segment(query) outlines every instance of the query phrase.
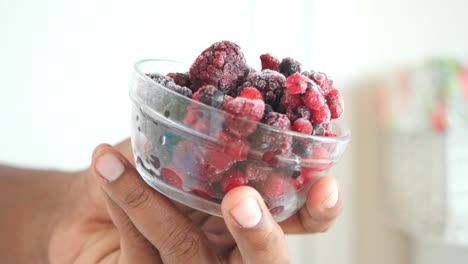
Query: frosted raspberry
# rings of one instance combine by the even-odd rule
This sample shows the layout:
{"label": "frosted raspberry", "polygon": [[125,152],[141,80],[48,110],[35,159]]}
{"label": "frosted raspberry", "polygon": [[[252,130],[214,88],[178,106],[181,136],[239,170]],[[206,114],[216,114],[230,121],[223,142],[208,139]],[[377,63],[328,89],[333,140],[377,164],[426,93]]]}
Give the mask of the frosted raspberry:
{"label": "frosted raspberry", "polygon": [[261,93],[254,87],[249,86],[244,88],[243,89],[239,95],[241,97],[247,98],[253,100],[263,100],[263,97]]}
{"label": "frosted raspberry", "polygon": [[315,88],[312,88],[306,91],[304,98],[304,103],[309,109],[313,110],[317,110],[321,108],[326,102],[326,101],[325,97],[321,94],[319,90]]}
{"label": "frosted raspberry", "polygon": [[330,122],[331,118],[331,115],[330,110],[327,104],[325,104],[317,110],[313,110],[312,113],[311,121],[312,121],[315,123],[321,124]]}
{"label": "frosted raspberry", "polygon": [[331,89],[327,96],[326,97],[327,103],[331,113],[331,118],[333,119],[337,119],[343,114],[344,106],[343,100],[341,96],[339,91],[336,89]]}
{"label": "frosted raspberry", "polygon": [[294,73],[287,78],[286,85],[287,90],[289,94],[301,94],[305,93],[307,88],[308,88],[308,84],[310,81],[307,77],[303,76],[299,73]]}
{"label": "frosted raspberry", "polygon": [[311,123],[308,119],[302,118],[300,118],[296,120],[293,125],[292,130],[300,133],[309,134],[309,135],[312,133],[313,129],[313,127]]}

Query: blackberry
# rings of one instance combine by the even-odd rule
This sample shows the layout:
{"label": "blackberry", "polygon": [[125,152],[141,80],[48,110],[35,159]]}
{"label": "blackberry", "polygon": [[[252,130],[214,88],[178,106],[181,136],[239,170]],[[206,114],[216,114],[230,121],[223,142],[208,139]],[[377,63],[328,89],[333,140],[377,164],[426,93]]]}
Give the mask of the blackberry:
{"label": "blackberry", "polygon": [[224,105],[224,94],[215,87],[216,86],[210,85],[206,85],[202,87],[197,91],[198,96],[197,100],[200,102],[213,107],[220,109],[222,109]]}
{"label": "blackberry", "polygon": [[174,77],[173,78],[175,83],[180,86],[185,87],[190,87],[191,83],[189,78],[189,74],[187,73],[175,73]]}
{"label": "blackberry", "polygon": [[189,88],[180,86],[175,83],[173,79],[167,76],[162,75],[158,73],[150,73],[152,74],[147,74],[147,76],[156,82],[167,88],[184,96],[191,98],[192,96],[192,92]]}
{"label": "blackberry", "polygon": [[272,56],[268,53],[261,55],[260,57],[262,69],[263,70],[267,69],[272,70],[279,72],[279,68],[280,62],[277,58]]}
{"label": "blackberry", "polygon": [[225,94],[230,94],[233,89],[235,89],[242,80],[249,72],[249,67],[247,66],[245,58],[239,46],[233,42],[225,41],[221,41],[213,44],[202,52],[197,58],[190,68],[189,73],[190,80],[192,83],[193,92],[203,85],[215,85],[219,90]]}
{"label": "blackberry", "polygon": [[294,59],[287,57],[289,58],[284,58],[281,62],[279,66],[280,70],[280,74],[281,72],[286,78],[293,74],[297,72],[301,73],[301,63],[298,61]]}
{"label": "blackberry", "polygon": [[262,95],[266,104],[275,105],[279,102],[283,94],[283,90],[285,89],[286,82],[286,78],[281,74],[275,71],[271,70],[265,70],[253,73],[246,77],[243,84],[236,90],[234,95],[236,96],[240,94],[242,90],[246,87],[252,86],[258,89]]}

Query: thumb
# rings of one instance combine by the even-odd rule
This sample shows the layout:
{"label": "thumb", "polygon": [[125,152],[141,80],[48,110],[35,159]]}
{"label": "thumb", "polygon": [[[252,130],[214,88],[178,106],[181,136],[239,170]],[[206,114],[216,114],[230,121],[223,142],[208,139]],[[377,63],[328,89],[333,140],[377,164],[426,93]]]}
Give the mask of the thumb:
{"label": "thumb", "polygon": [[286,240],[283,231],[273,218],[258,192],[254,189],[250,187],[238,187],[227,193],[222,202],[222,212],[228,228],[237,243],[237,248],[232,252],[231,259],[232,263],[289,263],[289,257]]}

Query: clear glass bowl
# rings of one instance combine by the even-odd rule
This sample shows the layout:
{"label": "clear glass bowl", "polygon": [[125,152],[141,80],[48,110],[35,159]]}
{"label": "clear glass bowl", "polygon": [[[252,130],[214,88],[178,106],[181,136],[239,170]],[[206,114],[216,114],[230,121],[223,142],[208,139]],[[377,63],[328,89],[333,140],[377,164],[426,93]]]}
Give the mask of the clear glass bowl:
{"label": "clear glass bowl", "polygon": [[281,221],[289,217],[304,205],[307,191],[316,180],[324,175],[341,157],[349,141],[350,132],[333,123],[333,130],[338,137],[328,137],[312,136],[289,131],[275,129],[267,125],[246,120],[190,99],[172,91],[149,78],[146,74],[153,73],[185,72],[189,69],[187,65],[172,61],[160,60],[143,60],[136,63],[130,90],[130,97],[133,102],[131,139],[137,169],[147,184],[168,197],[185,205],[216,216],[221,216],[220,204],[229,183],[235,184],[232,175],[241,174],[248,184],[259,191],[276,220]]}

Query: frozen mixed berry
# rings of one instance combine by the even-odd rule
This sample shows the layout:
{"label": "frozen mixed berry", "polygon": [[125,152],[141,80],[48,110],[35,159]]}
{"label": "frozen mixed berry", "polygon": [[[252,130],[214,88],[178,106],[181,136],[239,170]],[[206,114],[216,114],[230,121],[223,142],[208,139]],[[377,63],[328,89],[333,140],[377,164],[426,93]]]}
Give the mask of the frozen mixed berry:
{"label": "frozen mixed berry", "polygon": [[170,78],[174,78],[176,74],[176,73],[171,72],[165,75]]}
{"label": "frozen mixed berry", "polygon": [[246,98],[253,100],[263,100],[263,97],[261,93],[254,87],[245,87],[238,96]]}
{"label": "frozen mixed berry", "polygon": [[289,178],[284,177],[281,172],[272,172],[263,183],[262,186],[262,190],[265,195],[269,198],[273,199],[277,199],[283,197],[288,191],[290,187],[290,182]]}
{"label": "frozen mixed berry", "polygon": [[192,96],[192,92],[189,88],[180,86],[176,84],[172,78],[156,73],[147,74],[147,76],[151,78],[151,79],[167,88],[184,96],[191,98]]}
{"label": "frozen mixed berry", "polygon": [[202,170],[201,177],[210,182],[214,182],[218,180],[222,173],[230,169],[235,162],[235,160],[226,153],[220,149],[214,148],[207,148],[205,153],[205,157],[204,166]]}
{"label": "frozen mixed berry", "polygon": [[245,174],[248,180],[254,182],[259,182],[265,180],[270,173],[271,173],[273,169],[272,168],[267,166],[263,166],[259,164],[253,163],[248,163],[245,168]]}
{"label": "frozen mixed berry", "polygon": [[286,85],[287,90],[289,94],[301,94],[305,93],[307,88],[308,88],[310,80],[306,77],[302,75],[299,73],[294,73],[287,78]]}
{"label": "frozen mixed berry", "polygon": [[304,102],[300,94],[292,94],[286,93],[282,96],[281,101],[281,105],[283,106],[288,110],[296,111],[298,108],[304,104]]}
{"label": "frozen mixed berry", "polygon": [[265,105],[263,101],[259,100],[253,100],[241,97],[237,97],[224,106],[224,110],[229,113],[235,116],[247,118],[249,120],[257,122],[262,118],[264,111]]}
{"label": "frozen mixed berry", "polygon": [[174,187],[178,188],[182,188],[183,184],[182,178],[174,167],[164,167],[166,168],[162,168],[160,172],[161,178],[168,184]]}
{"label": "frozen mixed berry", "polygon": [[325,123],[329,123],[331,119],[331,115],[330,110],[327,104],[322,105],[319,109],[315,110],[312,111],[312,115],[311,120],[312,121],[315,123],[321,124]]}
{"label": "frozen mixed berry", "polygon": [[243,138],[235,136],[225,130],[219,130],[212,135],[219,140],[218,141],[222,145],[221,150],[228,155],[232,159],[237,161],[241,161],[247,159],[248,153],[250,146],[248,142]]}
{"label": "frozen mixed berry", "polygon": [[180,86],[185,87],[190,87],[191,85],[191,83],[189,78],[189,74],[187,73],[175,73],[174,77],[171,78],[173,78],[175,83]]}
{"label": "frozen mixed berry", "polygon": [[301,106],[299,106],[296,111],[299,118],[304,118],[310,120],[311,116],[311,111],[307,106],[303,105]]}
{"label": "frozen mixed berry", "polygon": [[227,173],[222,181],[222,186],[225,193],[226,193],[235,188],[240,186],[244,186],[248,184],[248,180],[246,177],[241,171],[237,170],[233,170],[233,171]]}
{"label": "frozen mixed berry", "polygon": [[333,87],[333,80],[329,78],[326,74],[320,72],[310,71],[306,71],[302,73],[305,77],[306,76],[317,84],[320,88],[322,95],[326,96]]}
{"label": "frozen mixed berry", "polygon": [[304,186],[305,185],[304,178],[301,176],[299,176],[299,177],[291,179],[291,183],[294,187],[296,191],[297,191],[301,190]]}
{"label": "frozen mixed berry", "polygon": [[264,54],[263,53],[260,57],[262,69],[263,70],[267,69],[272,70],[279,72],[279,68],[280,62],[278,58],[274,57],[268,53]]}
{"label": "frozen mixed berry", "polygon": [[325,126],[323,125],[325,124],[321,124],[315,123],[313,125],[313,130],[312,134],[316,136],[323,136],[325,134],[326,130]]}
{"label": "frozen mixed berry", "polygon": [[192,173],[196,174],[200,172],[203,167],[204,161],[204,157],[200,147],[196,144],[189,141],[180,141],[174,149],[172,157],[172,163],[175,168],[179,170],[179,172]]}
{"label": "frozen mixed berry", "polygon": [[238,89],[237,93],[234,95],[239,95],[242,90],[246,87],[254,87],[260,91],[264,99],[265,103],[269,104],[274,105],[278,103],[283,93],[284,88],[285,90],[286,79],[283,75],[275,71],[271,70],[264,70],[260,72],[253,73],[246,77],[242,85]]}
{"label": "frozen mixed berry", "polygon": [[337,135],[333,132],[329,131],[325,131],[324,136],[327,137],[336,137]]}
{"label": "frozen mixed berry", "polygon": [[281,62],[279,66],[280,70],[279,71],[286,77],[288,77],[293,74],[297,72],[301,73],[301,63],[298,61],[292,58],[287,57],[289,58],[284,58]]}
{"label": "frozen mixed berry", "polygon": [[304,141],[304,142],[300,140],[296,140],[292,145],[293,153],[303,158],[307,158],[311,156],[313,152],[313,145],[309,142]]}
{"label": "frozen mixed berry", "polygon": [[264,119],[264,123],[275,128],[285,130],[290,130],[291,128],[291,123],[289,119],[286,115],[275,112],[271,112],[266,115]]}
{"label": "frozen mixed berry", "polygon": [[331,113],[331,118],[333,119],[337,119],[342,115],[343,111],[343,100],[338,89],[332,88],[326,97],[327,103]]}
{"label": "frozen mixed berry", "polygon": [[313,127],[311,123],[308,119],[304,118],[300,118],[296,120],[295,120],[292,127],[292,130],[300,133],[307,134],[311,134],[313,131]]}
{"label": "frozen mixed berry", "polygon": [[233,91],[249,72],[249,68],[246,63],[243,53],[238,45],[229,41],[223,41],[215,43],[202,52],[197,58],[190,68],[189,73],[190,79],[194,91],[199,87],[206,85],[215,85],[219,90],[225,94],[230,94],[232,89]]}
{"label": "frozen mixed berry", "polygon": [[232,101],[234,98],[228,95],[224,95],[224,103],[225,105]]}
{"label": "frozen mixed berry", "polygon": [[273,107],[271,105],[267,104],[265,104],[264,114],[263,117],[263,121],[264,119],[268,114],[269,113],[274,111]]}
{"label": "frozen mixed berry", "polygon": [[197,100],[200,102],[213,107],[220,109],[222,109],[224,105],[224,94],[220,91],[215,86],[211,85],[205,85],[200,88],[197,92]]}
{"label": "frozen mixed berry", "polygon": [[326,104],[326,100],[325,98],[320,92],[317,88],[312,88],[308,90],[307,91],[304,96],[304,103],[309,109],[313,110],[317,110],[321,109],[324,104]]}

